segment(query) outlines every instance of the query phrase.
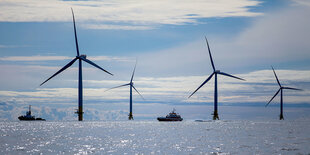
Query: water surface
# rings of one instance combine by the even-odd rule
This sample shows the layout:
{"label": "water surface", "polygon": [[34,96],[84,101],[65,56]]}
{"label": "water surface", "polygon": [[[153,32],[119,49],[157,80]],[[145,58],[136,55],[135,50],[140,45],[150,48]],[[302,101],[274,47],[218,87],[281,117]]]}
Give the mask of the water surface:
{"label": "water surface", "polygon": [[310,120],[292,121],[245,121],[241,120],[237,121],[222,121],[196,122],[188,120],[181,122],[134,121],[91,121],[77,122],[73,121],[69,122],[0,122],[0,154],[37,154],[41,153],[46,154],[84,154],[88,153],[103,154],[310,154]]}

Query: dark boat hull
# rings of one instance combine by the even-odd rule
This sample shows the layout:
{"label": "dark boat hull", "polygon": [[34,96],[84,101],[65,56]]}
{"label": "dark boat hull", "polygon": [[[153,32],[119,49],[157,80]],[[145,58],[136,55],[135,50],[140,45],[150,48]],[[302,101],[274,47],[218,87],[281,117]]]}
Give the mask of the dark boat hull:
{"label": "dark boat hull", "polygon": [[181,121],[184,119],[180,118],[168,118],[162,117],[158,117],[157,120],[160,121]]}
{"label": "dark boat hull", "polygon": [[45,119],[39,118],[35,118],[31,117],[33,118],[28,118],[21,116],[17,118],[21,121],[45,121]]}

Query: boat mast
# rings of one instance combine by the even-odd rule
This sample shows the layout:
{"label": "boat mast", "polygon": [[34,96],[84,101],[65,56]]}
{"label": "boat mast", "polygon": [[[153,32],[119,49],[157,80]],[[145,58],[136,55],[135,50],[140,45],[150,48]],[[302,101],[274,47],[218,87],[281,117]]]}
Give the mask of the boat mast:
{"label": "boat mast", "polygon": [[29,105],[29,115],[31,115],[31,105]]}

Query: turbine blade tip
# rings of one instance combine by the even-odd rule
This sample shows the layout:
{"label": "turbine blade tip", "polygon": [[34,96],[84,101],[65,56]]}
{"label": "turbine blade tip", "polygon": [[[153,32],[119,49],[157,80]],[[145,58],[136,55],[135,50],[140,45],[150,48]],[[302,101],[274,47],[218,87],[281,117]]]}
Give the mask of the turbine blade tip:
{"label": "turbine blade tip", "polygon": [[41,86],[46,82],[44,82],[39,85]]}

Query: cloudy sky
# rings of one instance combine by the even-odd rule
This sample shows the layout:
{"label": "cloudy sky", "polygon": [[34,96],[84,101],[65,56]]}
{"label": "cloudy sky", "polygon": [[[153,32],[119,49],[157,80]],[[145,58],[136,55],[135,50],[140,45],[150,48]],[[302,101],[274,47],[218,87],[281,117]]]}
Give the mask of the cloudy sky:
{"label": "cloudy sky", "polygon": [[84,110],[86,120],[127,120],[129,105],[129,87],[105,91],[109,88],[128,83],[136,60],[137,66],[134,81],[136,87],[146,100],[143,100],[134,92],[134,117],[138,119],[153,119],[161,115],[165,115],[174,107],[187,119],[210,119],[213,106],[214,79],[210,81],[188,100],[189,95],[213,72],[204,37],[208,38],[216,69],[247,79],[243,81],[219,76],[219,108],[220,118],[232,119],[245,117],[258,118],[264,117],[277,118],[279,110],[279,97],[275,98],[268,108],[263,107],[277,91],[278,87],[271,68],[271,64],[275,69],[280,81],[283,85],[303,89],[304,91],[284,90],[285,113],[295,113],[308,118],[310,103],[310,19],[310,2],[306,0],[216,0],[165,0],[161,1],[135,0],[126,1],[120,0],[101,1],[97,0],[78,1],[56,0],[43,1],[31,0],[1,0],[0,8],[0,120],[15,120],[26,111],[28,104],[33,105],[33,114],[52,120],[77,120],[74,112],[77,107],[77,62],[72,66],[43,85],[38,86],[76,56],[71,9],[72,7],[75,14],[80,53],[115,75],[111,76],[83,62]]}

